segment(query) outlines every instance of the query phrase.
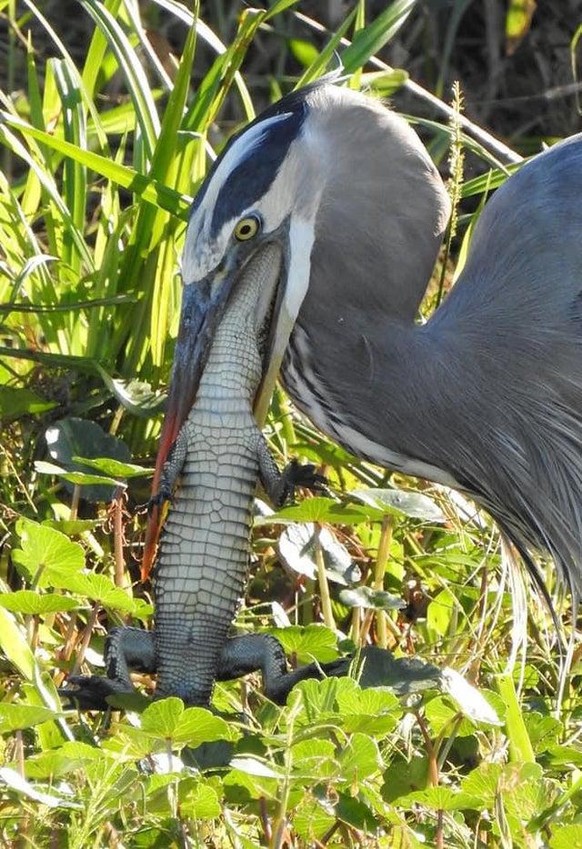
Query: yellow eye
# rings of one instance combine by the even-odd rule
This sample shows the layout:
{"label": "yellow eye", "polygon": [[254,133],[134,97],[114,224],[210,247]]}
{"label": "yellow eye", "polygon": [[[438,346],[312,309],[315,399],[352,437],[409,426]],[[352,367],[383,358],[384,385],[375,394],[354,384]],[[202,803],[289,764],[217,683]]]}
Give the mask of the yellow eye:
{"label": "yellow eye", "polygon": [[253,214],[243,218],[237,223],[234,229],[234,236],[239,241],[247,241],[255,237],[259,231],[261,226],[261,222],[258,216]]}

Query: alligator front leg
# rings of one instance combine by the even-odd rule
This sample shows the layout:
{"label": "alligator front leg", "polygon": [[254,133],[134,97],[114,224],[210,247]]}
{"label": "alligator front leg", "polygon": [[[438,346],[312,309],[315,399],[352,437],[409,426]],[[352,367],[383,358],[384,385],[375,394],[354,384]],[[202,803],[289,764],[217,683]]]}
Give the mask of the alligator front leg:
{"label": "alligator front leg", "polygon": [[281,473],[273,457],[265,438],[259,433],[257,450],[261,483],[273,505],[277,508],[282,507],[286,501],[292,499],[296,488],[300,487],[319,492],[327,492],[327,481],[325,477],[316,473],[316,466],[312,464],[301,464],[295,459],[291,460]]}

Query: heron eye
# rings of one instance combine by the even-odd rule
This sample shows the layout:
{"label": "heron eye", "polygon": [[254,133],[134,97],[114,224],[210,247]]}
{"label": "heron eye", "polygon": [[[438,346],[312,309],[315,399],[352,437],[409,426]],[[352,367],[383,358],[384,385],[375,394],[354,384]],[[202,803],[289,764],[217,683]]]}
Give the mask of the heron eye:
{"label": "heron eye", "polygon": [[239,241],[247,241],[255,237],[259,231],[261,226],[261,221],[257,215],[251,215],[241,219],[235,226],[234,233],[235,238]]}

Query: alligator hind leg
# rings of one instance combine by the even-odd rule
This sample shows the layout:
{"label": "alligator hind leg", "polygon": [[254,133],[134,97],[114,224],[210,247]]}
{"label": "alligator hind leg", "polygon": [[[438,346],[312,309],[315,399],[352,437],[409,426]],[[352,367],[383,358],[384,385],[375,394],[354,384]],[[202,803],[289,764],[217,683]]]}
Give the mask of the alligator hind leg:
{"label": "alligator hind leg", "polygon": [[275,637],[267,634],[247,634],[230,638],[226,643],[221,656],[217,677],[218,680],[229,680],[257,671],[262,673],[264,695],[276,704],[284,704],[292,688],[300,681],[311,678],[320,679],[327,677],[340,677],[348,674],[351,658],[341,658],[325,664],[312,663],[294,670],[288,671],[286,657],[281,645]]}
{"label": "alligator hind leg", "polygon": [[[263,691],[266,697],[279,704],[284,704],[291,689],[301,680],[348,674],[350,658],[341,658],[330,663],[322,664],[313,663],[288,672],[286,656],[281,645],[275,637],[265,634],[247,634],[229,638],[226,642],[221,655],[217,672],[217,680],[231,680],[259,670],[263,678]],[[136,693],[130,678],[130,669],[150,673],[156,673],[154,633],[135,628],[115,628],[107,638],[105,656],[107,676],[73,676],[68,679],[68,687],[59,689],[59,694],[81,711],[106,711],[111,707],[107,697]]]}
{"label": "alligator hind leg", "polygon": [[106,639],[104,660],[107,672],[106,676],[73,676],[68,679],[68,687],[59,690],[59,694],[81,710],[108,710],[111,706],[106,699],[110,696],[128,694],[136,692],[130,677],[130,670],[152,673],[156,671],[156,659],[153,633],[141,629],[120,627],[111,630]]}

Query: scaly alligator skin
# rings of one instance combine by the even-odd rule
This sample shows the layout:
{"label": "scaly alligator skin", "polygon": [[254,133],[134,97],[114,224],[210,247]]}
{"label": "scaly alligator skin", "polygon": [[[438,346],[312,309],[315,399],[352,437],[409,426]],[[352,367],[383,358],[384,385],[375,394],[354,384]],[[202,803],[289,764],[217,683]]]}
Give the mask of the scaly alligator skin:
{"label": "scaly alligator skin", "polygon": [[231,678],[261,668],[268,679],[278,679],[285,671],[284,655],[277,641],[257,634],[228,640],[228,632],[244,589],[249,566],[251,514],[258,477],[275,504],[281,504],[293,482],[318,484],[312,466],[300,467],[293,463],[281,476],[252,414],[252,402],[262,377],[261,336],[265,319],[257,305],[265,302],[265,280],[273,280],[273,263],[280,263],[280,251],[273,246],[251,261],[254,265],[237,288],[217,330],[194,405],[180,433],[164,471],[163,494],[174,491],[173,502],[164,526],[154,577],[155,631],[147,632],[133,628],[113,629],[108,639],[105,656],[107,677],[80,676],[68,680],[76,688],[62,691],[86,710],[107,708],[106,696],[133,691],[129,668],[157,673],[156,696],[177,695],[190,705],[209,705],[215,678]]}

